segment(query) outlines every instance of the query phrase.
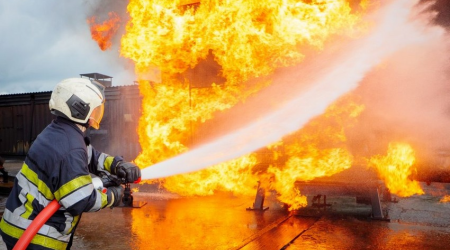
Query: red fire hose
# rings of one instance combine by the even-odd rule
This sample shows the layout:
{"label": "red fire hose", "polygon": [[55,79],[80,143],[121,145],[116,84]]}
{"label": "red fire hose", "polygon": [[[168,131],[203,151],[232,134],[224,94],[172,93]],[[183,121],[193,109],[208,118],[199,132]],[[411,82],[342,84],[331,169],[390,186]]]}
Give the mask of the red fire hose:
{"label": "red fire hose", "polygon": [[[37,216],[28,227],[18,241],[12,250],[25,250],[39,230],[43,225],[61,206],[56,199],[48,204]],[[97,177],[93,177],[92,180],[95,189],[101,189],[104,194],[106,192],[106,188],[103,188],[103,184],[101,180]],[[139,180],[140,182],[140,177]]]}
{"label": "red fire hose", "polygon": [[19,239],[15,246],[14,246],[13,250],[25,250],[30,243],[31,241],[39,230],[43,225],[61,206],[57,201],[58,200],[53,200],[42,210],[32,222]]}

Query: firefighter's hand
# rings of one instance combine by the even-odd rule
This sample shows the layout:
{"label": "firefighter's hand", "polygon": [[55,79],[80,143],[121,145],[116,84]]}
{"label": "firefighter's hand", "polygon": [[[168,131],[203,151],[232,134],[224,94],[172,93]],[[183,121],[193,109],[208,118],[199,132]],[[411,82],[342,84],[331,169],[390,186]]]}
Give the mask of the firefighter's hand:
{"label": "firefighter's hand", "polygon": [[132,163],[122,161],[117,164],[115,168],[112,169],[112,174],[118,175],[116,176],[121,179],[124,178],[126,183],[139,183],[141,179],[141,171],[139,167]]}
{"label": "firefighter's hand", "polygon": [[121,184],[120,180],[117,177],[117,176],[109,174],[109,172],[107,175],[106,171],[100,171],[99,170],[98,175],[102,181],[103,187],[107,188],[113,186],[117,186]]}
{"label": "firefighter's hand", "polygon": [[108,202],[107,208],[108,207],[115,207],[119,205],[122,200],[122,198],[124,194],[124,189],[121,184],[117,186],[114,186],[107,188]]}

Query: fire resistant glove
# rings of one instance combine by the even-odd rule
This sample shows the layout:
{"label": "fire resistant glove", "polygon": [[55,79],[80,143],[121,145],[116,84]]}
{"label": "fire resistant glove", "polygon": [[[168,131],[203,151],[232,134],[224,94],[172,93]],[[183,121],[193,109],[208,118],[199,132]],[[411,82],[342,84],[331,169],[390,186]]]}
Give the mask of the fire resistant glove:
{"label": "fire resistant glove", "polygon": [[108,203],[107,207],[115,207],[119,205],[122,200],[122,198],[124,194],[124,189],[121,184],[117,186],[114,186],[107,188]]}
{"label": "fire resistant glove", "polygon": [[118,178],[118,177],[109,173],[106,173],[106,171],[99,171],[98,173],[98,177],[99,177],[103,185],[103,187],[107,188],[113,186],[117,186],[121,184],[121,182]]}
{"label": "fire resistant glove", "polygon": [[121,161],[112,169],[111,173],[116,175],[119,179],[124,179],[126,183],[139,183],[141,179],[141,171],[139,167],[132,163],[128,162]]}

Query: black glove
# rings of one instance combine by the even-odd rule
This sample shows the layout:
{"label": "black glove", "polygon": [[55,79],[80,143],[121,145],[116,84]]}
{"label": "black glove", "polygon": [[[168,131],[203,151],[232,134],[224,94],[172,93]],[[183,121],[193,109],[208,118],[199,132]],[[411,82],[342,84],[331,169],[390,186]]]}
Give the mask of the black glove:
{"label": "black glove", "polygon": [[119,205],[122,200],[122,198],[124,194],[124,189],[121,184],[118,186],[113,186],[108,188],[107,191],[108,199],[108,203],[107,207],[115,207]]}
{"label": "black glove", "polygon": [[121,184],[121,183],[117,176],[109,174],[108,172],[108,174],[102,171],[99,171],[98,175],[102,181],[103,187],[107,188],[113,186],[117,186]]}
{"label": "black glove", "polygon": [[120,179],[124,178],[126,183],[136,183],[140,182],[141,175],[141,171],[139,167],[138,168],[135,164],[128,162],[121,161],[112,169],[111,173],[115,175]]}

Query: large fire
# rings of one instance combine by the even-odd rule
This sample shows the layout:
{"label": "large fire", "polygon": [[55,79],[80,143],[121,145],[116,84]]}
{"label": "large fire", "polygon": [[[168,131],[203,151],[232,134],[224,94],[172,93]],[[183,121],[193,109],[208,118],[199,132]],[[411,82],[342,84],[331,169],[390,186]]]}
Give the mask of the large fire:
{"label": "large fire", "polygon": [[[199,130],[203,123],[213,119],[217,112],[230,109],[271,84],[273,75],[276,69],[301,63],[310,51],[319,52],[332,37],[352,35],[366,26],[361,21],[360,15],[369,5],[367,0],[359,1],[358,9],[351,9],[349,2],[344,0],[274,1],[208,1],[130,0],[127,8],[130,18],[121,41],[121,55],[134,61],[142,100],[142,113],[138,130],[142,151],[135,161],[141,167],[149,166],[188,151],[204,131]],[[279,200],[295,209],[306,205],[306,197],[302,196],[296,188],[296,181],[309,181],[319,177],[333,175],[351,167],[355,157],[347,150],[345,130],[352,126],[365,107],[357,102],[355,96],[349,95],[330,106],[324,114],[310,121],[304,128],[257,152],[193,173],[169,177],[160,181],[166,189],[184,195],[208,195],[218,191],[224,191],[253,196],[258,180],[266,187],[277,191]],[[404,144],[392,144],[386,157],[374,157],[369,161],[377,170],[391,192],[403,196],[423,193],[418,184],[410,179],[414,157],[412,148]],[[205,72],[209,73],[192,77],[192,72]],[[111,45],[106,41],[102,49]],[[205,70],[205,63],[213,67]],[[96,19],[92,18],[89,22],[94,25]]]}
{"label": "large fire", "polygon": [[[136,71],[140,79],[140,88],[143,100],[142,115],[139,127],[140,143],[143,151],[135,161],[142,166],[151,165],[188,150],[198,124],[212,118],[216,111],[228,109],[265,87],[271,81],[266,79],[252,84],[246,84],[247,81],[258,77],[270,75],[276,68],[300,63],[304,57],[301,48],[306,46],[321,49],[329,36],[350,31],[358,21],[357,13],[351,11],[348,3],[342,0],[305,2],[299,1],[260,1],[256,2],[224,1],[202,1],[199,5],[184,6],[178,1],[151,1],[131,0],[128,9],[131,19],[127,26],[127,31],[122,39],[121,54],[133,60],[136,65]],[[254,193],[254,186],[258,178],[252,175],[251,169],[257,162],[253,154],[198,173],[168,178],[164,183],[167,189],[185,194],[209,194],[214,190],[225,190],[247,194]],[[194,67],[211,54],[220,68],[219,76],[224,78],[225,82],[221,84],[209,79],[203,79],[201,85],[206,87],[196,87],[197,83],[179,75]],[[146,77],[156,66],[161,72],[162,83],[148,82]],[[322,154],[337,156],[337,151]],[[290,160],[289,165],[299,165],[294,160]]]}
{"label": "large fire", "polygon": [[263,180],[261,186],[275,190],[279,195],[278,199],[289,206],[292,211],[306,205],[306,197],[300,195],[295,185],[297,181],[308,181],[318,177],[329,176],[351,167],[353,158],[345,146],[346,137],[344,133],[344,128],[350,128],[364,107],[356,104],[350,97],[346,97],[334,105],[330,106],[324,115],[315,119],[301,130],[285,138],[285,140],[270,146],[265,150],[248,155],[235,160],[217,165],[210,168],[189,174],[168,177],[165,181],[165,186],[168,190],[185,195],[201,195],[212,194],[216,191],[230,191],[236,194],[252,195],[255,191],[255,186],[258,181]]}

